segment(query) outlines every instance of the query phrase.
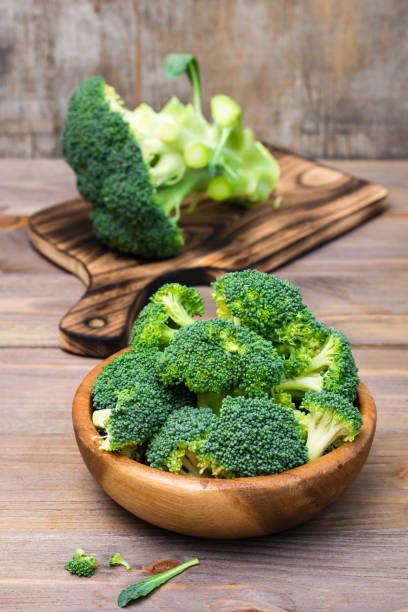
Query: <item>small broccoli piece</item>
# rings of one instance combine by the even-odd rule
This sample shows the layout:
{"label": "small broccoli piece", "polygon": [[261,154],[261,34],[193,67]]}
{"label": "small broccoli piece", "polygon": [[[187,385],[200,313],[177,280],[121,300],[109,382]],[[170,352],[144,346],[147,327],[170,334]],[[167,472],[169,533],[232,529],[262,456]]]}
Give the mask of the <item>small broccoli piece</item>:
{"label": "small broccoli piece", "polygon": [[237,477],[254,476],[282,472],[307,462],[307,452],[305,443],[302,439],[299,426],[292,410],[276,404],[267,396],[252,398],[239,397],[233,398],[229,396],[224,399],[220,415],[203,443],[199,446],[200,468],[212,469],[215,474],[217,468],[221,475],[231,473]]}
{"label": "small broccoli piece", "polygon": [[169,342],[178,328],[194,323],[193,315],[203,315],[203,303],[199,292],[194,288],[175,283],[164,284],[150,299],[150,302],[140,313],[133,327],[130,343],[133,352],[142,349],[153,349],[162,350]]}
{"label": "small broccoli piece", "polygon": [[158,433],[151,439],[146,452],[147,461],[152,467],[186,475],[197,476],[201,475],[195,459],[195,454],[213,426],[217,418],[210,408],[201,408],[186,406],[171,413],[162,426]]}
{"label": "small broccoli piece", "polygon": [[283,368],[283,361],[278,355],[272,344],[248,329],[236,326],[231,322],[219,319],[210,319],[202,321],[196,321],[191,325],[178,330],[162,354],[159,367],[159,373],[165,385],[175,385],[183,383],[192,391],[199,394],[210,392],[220,394],[238,389],[245,395],[262,395],[275,383],[279,382]]}
{"label": "small broccoli piece", "polygon": [[253,206],[265,200],[270,195],[279,176],[278,164],[268,150],[255,140],[252,131],[242,127],[240,107],[227,96],[214,96],[212,103],[213,125],[202,115],[200,78],[197,61],[191,55],[171,54],[165,60],[165,73],[170,78],[176,78],[186,71],[193,86],[193,103],[184,105],[174,96],[158,113],[144,103],[132,111],[126,109],[118,94],[101,77],[92,77],[78,86],[69,102],[62,138],[62,149],[66,160],[76,173],[78,189],[85,200],[92,204],[91,220],[97,237],[109,247],[149,258],[164,258],[176,254],[185,241],[177,224],[182,203],[190,194],[195,194],[196,203],[206,191],[217,200],[232,199],[245,206]]}
{"label": "small broccoli piece", "polygon": [[163,305],[171,321],[179,327],[183,327],[190,324],[194,321],[193,316],[203,316],[203,302],[200,294],[196,288],[184,286],[178,283],[169,283],[163,285],[151,298],[151,303],[158,303]]}
{"label": "small broccoli piece", "polygon": [[66,563],[65,568],[67,570],[72,574],[75,574],[79,576],[89,577],[93,575],[97,566],[97,561],[95,555],[87,556],[84,550],[79,548],[75,550],[72,560]]}
{"label": "small broccoli piece", "polygon": [[309,412],[307,444],[309,459],[311,461],[321,456],[331,445],[354,440],[358,434],[363,422],[359,410],[348,399],[341,395],[327,391],[323,391],[319,393],[308,391],[305,396],[300,407],[301,409]]}
{"label": "small broccoli piece", "polygon": [[279,384],[279,389],[289,392],[295,397],[302,397],[305,392],[309,390],[317,392],[323,391],[331,391],[345,396],[352,402],[355,398],[359,380],[357,368],[347,338],[337,328],[331,327],[326,342],[320,351],[311,359],[301,375],[291,379],[284,376]]}
{"label": "small broccoli piece", "polygon": [[131,568],[131,567],[123,558],[120,553],[116,552],[118,553],[113,553],[110,558],[109,563],[112,566],[119,565],[123,566],[128,570],[132,569]]}

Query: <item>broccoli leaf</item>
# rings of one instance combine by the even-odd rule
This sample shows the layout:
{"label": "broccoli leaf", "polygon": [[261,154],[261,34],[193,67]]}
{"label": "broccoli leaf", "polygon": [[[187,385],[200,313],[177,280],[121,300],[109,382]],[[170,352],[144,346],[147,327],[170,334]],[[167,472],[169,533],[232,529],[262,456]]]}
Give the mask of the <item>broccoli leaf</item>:
{"label": "broccoli leaf", "polygon": [[164,68],[165,74],[168,79],[175,80],[181,76],[185,71],[193,88],[194,93],[193,104],[197,112],[202,113],[201,108],[201,82],[198,63],[197,59],[193,56],[189,54],[181,54],[174,53],[167,55],[164,61]]}
{"label": "broccoli leaf", "polygon": [[166,582],[173,577],[181,573],[190,567],[199,564],[199,558],[194,558],[171,569],[138,582],[130,585],[121,591],[118,597],[118,603],[119,607],[124,607],[130,602],[147,595],[152,591]]}

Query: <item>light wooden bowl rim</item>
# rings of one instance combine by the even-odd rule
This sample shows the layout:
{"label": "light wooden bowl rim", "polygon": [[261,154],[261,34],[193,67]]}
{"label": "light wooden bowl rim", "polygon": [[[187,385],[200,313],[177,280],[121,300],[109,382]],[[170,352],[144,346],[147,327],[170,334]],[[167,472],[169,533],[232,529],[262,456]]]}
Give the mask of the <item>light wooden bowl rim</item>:
{"label": "light wooden bowl rim", "polygon": [[253,488],[264,489],[277,489],[287,486],[289,480],[300,478],[314,478],[323,471],[328,472],[342,468],[345,463],[351,461],[371,444],[371,440],[374,434],[376,422],[376,407],[371,394],[364,383],[360,381],[358,389],[358,397],[361,415],[364,423],[357,437],[353,442],[345,443],[336,449],[314,461],[278,474],[230,479],[219,479],[199,477],[189,477],[165,472],[130,459],[124,456],[99,449],[98,434],[92,422],[92,410],[91,391],[96,378],[102,372],[102,367],[110,362],[116,356],[130,349],[127,347],[111,355],[91,370],[82,381],[74,397],[72,415],[75,434],[79,443],[87,447],[95,458],[108,469],[112,468],[126,473],[130,477],[134,477],[153,480],[175,486],[179,489],[212,489],[221,490]]}

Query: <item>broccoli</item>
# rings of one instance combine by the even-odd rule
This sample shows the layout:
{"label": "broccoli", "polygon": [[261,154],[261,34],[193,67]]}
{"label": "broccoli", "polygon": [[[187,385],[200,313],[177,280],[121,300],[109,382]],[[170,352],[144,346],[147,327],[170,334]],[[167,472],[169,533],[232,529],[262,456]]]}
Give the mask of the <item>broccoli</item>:
{"label": "broccoli", "polygon": [[197,476],[201,475],[197,467],[197,463],[194,456],[197,450],[214,424],[217,418],[209,407],[200,408],[187,406],[172,412],[162,426],[158,433],[153,436],[147,448],[146,457],[149,464],[153,467],[167,470],[171,472]]}
{"label": "broccoli", "polygon": [[359,410],[344,396],[328,391],[323,391],[319,393],[308,391],[305,396],[300,407],[301,409],[309,412],[307,444],[309,459],[311,461],[319,457],[332,445],[354,440],[358,433],[363,423]]}
{"label": "broccoli", "polygon": [[308,459],[306,445],[301,436],[299,425],[291,409],[275,404],[268,396],[252,398],[238,397],[234,398],[227,396],[223,401],[220,415],[203,443],[199,446],[199,469],[207,469],[220,476],[230,473],[237,477],[254,476],[281,472],[306,463]]}
{"label": "broccoli", "polygon": [[182,233],[177,224],[181,205],[187,196],[196,194],[192,208],[206,191],[216,200],[234,200],[245,206],[252,206],[264,201],[272,191],[279,175],[278,164],[266,148],[254,139],[253,132],[241,127],[241,108],[227,96],[219,95],[212,99],[211,106],[214,123],[210,124],[203,116],[201,108],[201,87],[197,61],[190,55],[172,54],[165,59],[165,73],[170,78],[176,78],[186,71],[193,86],[193,104],[183,105],[175,96],[157,113],[148,104],[142,104],[133,111],[127,110],[119,96],[101,77],[92,77],[78,86],[70,99],[62,136],[62,149],[66,160],[76,173],[78,188],[84,199],[92,204],[91,220],[97,237],[110,247],[147,258],[164,258],[174,255],[184,243]]}
{"label": "broccoli", "polygon": [[149,380],[145,382],[141,381],[118,393],[116,406],[113,410],[109,409],[103,411],[102,419],[98,416],[100,411],[93,412],[93,421],[96,428],[104,430],[106,434],[101,441],[100,448],[109,451],[117,451],[129,448],[132,452],[146,442],[160,427],[172,410],[184,405],[186,397],[191,400],[191,396],[184,388],[167,388],[156,381]]}
{"label": "broccoli", "polygon": [[302,397],[304,393],[309,390],[319,392],[323,390],[338,393],[345,396],[352,402],[355,398],[359,380],[357,368],[347,338],[338,329],[331,327],[325,344],[315,356],[309,360],[309,364],[298,377],[291,379],[283,376],[279,384],[279,389],[290,392],[294,397]]}
{"label": "broccoli", "polygon": [[217,306],[217,317],[228,319],[236,324],[248,327],[265,338],[275,341],[279,341],[275,331],[294,319],[298,313],[303,311],[306,307],[302,304],[302,296],[299,289],[286,280],[281,280],[275,275],[264,273],[252,269],[248,269],[243,271],[227,273],[216,280],[212,285],[214,289],[213,296]]}
{"label": "broccoli", "polygon": [[124,566],[127,570],[131,570],[131,567],[123,558],[120,553],[113,553],[110,558],[109,563],[112,566],[116,565],[120,565]]}
{"label": "broccoli", "polygon": [[93,575],[97,566],[97,561],[95,555],[87,556],[84,550],[79,548],[75,550],[72,560],[66,563],[65,568],[67,570],[72,574],[75,574],[79,576],[89,577]]}
{"label": "broccoli", "polygon": [[262,395],[273,385],[279,382],[283,368],[283,363],[272,344],[248,329],[236,326],[231,322],[219,319],[211,319],[193,322],[195,324],[179,329],[161,355],[159,366],[159,374],[165,385],[175,385],[183,383],[192,391],[198,394],[210,392],[217,394],[238,390],[247,395]]}
{"label": "broccoli", "polygon": [[133,352],[142,348],[162,350],[169,342],[178,328],[194,323],[193,315],[203,315],[203,303],[199,292],[194,288],[174,283],[163,285],[150,299],[150,303],[141,311],[133,327],[130,343]]}

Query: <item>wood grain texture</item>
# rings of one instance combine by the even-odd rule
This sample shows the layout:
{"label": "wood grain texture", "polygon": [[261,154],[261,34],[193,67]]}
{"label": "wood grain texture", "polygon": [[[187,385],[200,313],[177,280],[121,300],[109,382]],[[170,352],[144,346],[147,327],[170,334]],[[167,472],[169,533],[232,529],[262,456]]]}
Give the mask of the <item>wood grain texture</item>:
{"label": "wood grain texture", "polygon": [[[375,397],[378,411],[377,433],[364,469],[343,496],[309,523],[283,533],[242,541],[211,541],[172,534],[136,518],[110,499],[90,475],[80,456],[72,430],[71,403],[75,388],[97,361],[58,350],[57,323],[72,302],[80,297],[83,288],[79,280],[50,264],[29,246],[25,227],[0,233],[0,380],[2,404],[2,426],[0,433],[0,610],[30,612],[115,610],[118,592],[130,582],[146,577],[141,569],[162,558],[184,561],[198,554],[205,557],[200,566],[180,576],[136,605],[141,612],[256,612],[406,612],[408,575],[408,445],[408,326],[408,162],[335,161],[345,171],[388,186],[390,209],[373,220],[280,268],[278,274],[296,283],[322,320],[327,318],[350,335],[362,377]],[[65,189],[75,187],[69,170],[61,160],[0,160],[0,200],[9,215],[28,215],[43,207],[45,193],[49,206],[70,196]],[[90,581],[72,576],[62,568],[78,545],[97,554],[100,569]],[[133,572],[107,567],[108,556],[117,549],[132,563]],[[47,187],[56,172],[61,177],[48,192]],[[204,293],[207,310],[212,303],[207,287]]]}
{"label": "wood grain texture", "polygon": [[73,3],[48,0],[1,0],[0,39],[0,75],[2,83],[0,102],[0,154],[4,156],[38,157],[60,155],[59,137],[68,99],[76,86],[84,79],[96,74],[103,76],[116,87],[131,108],[143,100],[159,108],[174,92],[185,100],[191,95],[187,81],[167,83],[162,70],[163,57],[169,52],[182,51],[196,54],[200,60],[203,77],[205,107],[212,95],[223,92],[237,99],[243,105],[245,122],[265,138],[308,155],[351,157],[406,157],[408,152],[406,67],[408,60],[407,30],[408,12],[405,0],[389,0],[385,3],[368,0],[216,0],[81,0]]}
{"label": "wood grain texture", "polygon": [[47,257],[80,278],[87,288],[86,293],[70,310],[60,323],[60,343],[62,347],[75,353],[96,356],[106,356],[126,345],[134,318],[153,291],[165,282],[197,283],[208,284],[224,271],[251,267],[268,272],[300,254],[350,229],[384,208],[385,188],[285,152],[272,149],[280,164],[281,174],[276,193],[283,197],[284,203],[279,211],[273,208],[272,199],[249,211],[233,205],[205,200],[191,215],[185,214],[181,220],[186,243],[178,256],[164,261],[147,262],[107,250],[95,237],[89,218],[90,207],[80,199],[65,203],[36,214],[29,219],[29,236],[36,248]]}

